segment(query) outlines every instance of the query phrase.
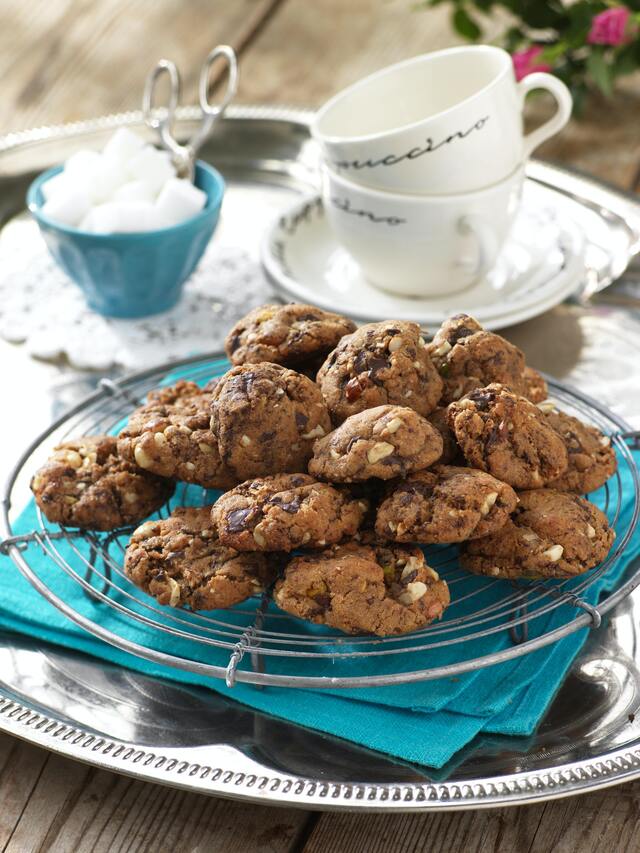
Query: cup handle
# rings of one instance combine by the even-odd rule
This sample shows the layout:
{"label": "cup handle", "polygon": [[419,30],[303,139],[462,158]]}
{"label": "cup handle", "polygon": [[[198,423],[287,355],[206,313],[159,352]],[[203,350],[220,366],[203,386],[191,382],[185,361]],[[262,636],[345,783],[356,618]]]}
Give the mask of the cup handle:
{"label": "cup handle", "polygon": [[460,234],[465,235],[471,234],[475,237],[477,245],[477,259],[473,267],[470,266],[469,271],[476,281],[482,278],[494,265],[498,252],[498,243],[491,227],[479,216],[472,214],[467,214],[458,221],[458,230]]}
{"label": "cup handle", "polygon": [[566,85],[558,78],[551,74],[543,72],[535,72],[528,75],[516,85],[523,105],[527,93],[536,89],[544,89],[550,92],[556,100],[557,109],[554,115],[545,123],[524,137],[524,159],[528,158],[533,151],[543,142],[560,131],[566,124],[571,116],[572,108],[572,97]]}

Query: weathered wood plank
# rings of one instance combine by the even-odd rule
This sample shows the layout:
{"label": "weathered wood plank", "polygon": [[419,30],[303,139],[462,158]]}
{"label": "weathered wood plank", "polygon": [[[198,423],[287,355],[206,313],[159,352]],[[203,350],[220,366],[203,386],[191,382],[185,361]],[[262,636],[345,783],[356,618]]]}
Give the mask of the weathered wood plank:
{"label": "weathered wood plank", "polygon": [[218,850],[227,853],[284,853],[294,846],[307,821],[307,814],[301,810],[272,808],[197,795],[166,787],[140,782],[56,756],[5,737],[0,740],[0,766],[2,770],[0,789],[0,849],[5,853],[24,853],[37,850],[53,853],[147,853],[167,853]]}
{"label": "weathered wood plank", "polygon": [[347,851],[354,853],[441,853],[460,851],[467,853],[550,853],[600,853],[607,850],[622,853],[637,851],[637,836],[640,829],[640,781],[589,795],[518,808],[456,812],[446,814],[389,816],[375,815],[325,814],[318,820],[303,849],[304,853],[324,853],[328,851]]}
{"label": "weathered wood plank", "polygon": [[184,103],[195,102],[197,77],[202,60],[211,47],[220,42],[230,43],[238,50],[245,48],[255,33],[279,4],[280,0],[234,0],[233,4],[220,0],[191,0],[186,4],[180,0],[101,0],[100,4],[85,0],[60,0],[54,4],[46,0],[5,0],[0,5],[0,78],[2,82],[2,98],[0,102],[0,133],[25,127],[80,119],[117,111],[139,108],[146,74],[159,58],[165,56],[175,61],[182,72]]}
{"label": "weathered wood plank", "polygon": [[48,757],[48,753],[29,744],[4,734],[0,734],[0,850],[4,850],[31,796]]}

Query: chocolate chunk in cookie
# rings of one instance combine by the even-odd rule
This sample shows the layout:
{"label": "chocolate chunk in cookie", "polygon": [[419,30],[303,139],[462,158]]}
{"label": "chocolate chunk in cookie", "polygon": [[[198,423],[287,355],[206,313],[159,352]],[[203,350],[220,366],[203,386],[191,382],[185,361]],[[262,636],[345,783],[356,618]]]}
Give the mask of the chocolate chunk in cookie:
{"label": "chocolate chunk in cookie", "polygon": [[442,440],[438,431],[425,419],[409,408],[387,405],[373,408],[351,416],[327,436],[317,440],[314,446],[314,454],[309,464],[309,473],[332,482],[353,482],[376,478],[385,480],[427,467],[439,459],[442,453]]}
{"label": "chocolate chunk in cookie", "polygon": [[336,489],[325,483],[318,483],[312,477],[302,474],[282,474],[244,482],[224,495],[213,505],[212,518],[218,530],[221,542],[242,551],[290,551],[299,547],[320,547],[337,542],[355,533],[369,508],[368,501],[361,499],[354,499],[348,491]]}
{"label": "chocolate chunk in cookie", "polygon": [[430,358],[418,324],[401,321],[390,321],[361,326],[356,332],[343,338],[318,372],[317,380],[335,423],[340,423],[351,415],[380,405],[389,404],[410,407],[422,415],[427,415],[436,407],[442,391],[442,382]]}
{"label": "chocolate chunk in cookie", "polygon": [[328,312],[311,305],[293,303],[285,305],[264,305],[253,310],[239,321],[228,334],[225,343],[225,348],[230,361],[235,365],[264,362],[276,363],[304,372],[316,365],[316,371],[343,336],[356,330],[356,324],[341,315]]}
{"label": "chocolate chunk in cookie", "polygon": [[171,496],[174,490],[174,483],[143,470],[118,456],[116,449],[116,438],[112,436],[86,436],[60,444],[46,464],[37,471],[30,484],[37,504],[49,521],[70,527],[104,531],[134,524],[159,509]]}
{"label": "chocolate chunk in cookie", "polygon": [[472,572],[498,578],[563,578],[575,576],[595,567],[607,556],[615,536],[608,523],[606,516],[596,507],[585,499],[551,489],[542,489],[519,493],[519,504],[511,520],[497,533],[470,542],[464,546],[460,561],[462,566]]}
{"label": "chocolate chunk in cookie", "polygon": [[309,378],[279,365],[267,363],[236,366],[222,378],[214,390],[211,407],[211,428],[217,440],[223,462],[240,481],[256,477],[286,472],[306,472],[314,441],[330,431],[331,424],[328,412],[319,389]]}
{"label": "chocolate chunk in cookie", "polygon": [[327,625],[349,634],[375,634],[379,636],[401,634],[421,628],[441,615],[449,603],[448,587],[426,563],[420,548],[386,544],[371,546],[350,544],[292,559],[286,567],[283,578],[276,583],[274,598],[279,607],[289,613],[312,622]]}
{"label": "chocolate chunk in cookie", "polygon": [[547,422],[539,408],[523,397],[518,396],[502,385],[496,383],[473,391],[464,398],[451,404],[448,409],[449,422],[461,449],[470,466],[487,472],[504,482],[519,489],[538,488],[556,479],[567,469],[568,461],[567,451],[563,440]]}
{"label": "chocolate chunk in cookie", "polygon": [[568,454],[568,468],[560,477],[552,481],[549,486],[558,490],[586,494],[599,488],[615,473],[617,466],[616,455],[609,438],[594,426],[587,425],[578,419],[558,410],[544,411],[545,421],[563,438]]}
{"label": "chocolate chunk in cookie", "polygon": [[210,408],[214,383],[202,389],[193,382],[181,380],[176,384],[150,393],[146,404],[136,410],[130,415],[128,423],[118,436],[118,452],[121,457],[155,474],[197,484],[207,488],[227,488],[236,484],[239,480],[225,466],[220,456],[217,443],[210,428]]}
{"label": "chocolate chunk in cookie", "polygon": [[162,604],[174,607],[187,606],[194,610],[206,610],[229,607],[263,591],[274,580],[276,572],[265,555],[256,553],[240,553],[220,543],[214,526],[211,521],[211,506],[201,508],[187,507],[175,509],[169,518],[146,522],[134,532],[126,550],[124,568],[131,581]]}
{"label": "chocolate chunk in cookie", "polygon": [[485,330],[475,319],[465,314],[459,314],[444,322],[428,346],[429,353],[444,383],[442,402],[446,404],[459,399],[472,390],[496,382],[503,384],[516,393],[525,396],[531,391],[536,397],[536,403],[540,398],[542,377],[534,371],[525,367],[525,359],[521,350],[499,335]]}
{"label": "chocolate chunk in cookie", "polygon": [[379,536],[401,542],[416,542],[424,544],[459,542],[487,535],[504,526],[517,505],[516,493],[511,487],[484,472],[472,469],[447,466],[436,466],[433,471],[424,471],[413,474],[396,484],[378,509],[375,531]]}

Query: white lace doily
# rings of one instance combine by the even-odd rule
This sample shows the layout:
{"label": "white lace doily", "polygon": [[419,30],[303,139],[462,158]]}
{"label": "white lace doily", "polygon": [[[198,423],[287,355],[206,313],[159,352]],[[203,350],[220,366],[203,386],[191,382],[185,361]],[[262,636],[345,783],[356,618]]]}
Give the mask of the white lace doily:
{"label": "white lace doily", "polygon": [[80,290],[57,266],[43,245],[36,253],[31,248],[28,267],[0,274],[0,335],[11,342],[23,342],[31,354],[39,358],[51,359],[66,355],[71,364],[77,368],[103,370],[116,365],[126,370],[134,370],[172,359],[221,348],[226,333],[232,324],[251,308],[273,298],[273,290],[267,281],[258,262],[247,249],[213,242],[207,250],[198,268],[186,283],[181,301],[170,311],[144,318],[127,320],[104,317],[88,309]]}

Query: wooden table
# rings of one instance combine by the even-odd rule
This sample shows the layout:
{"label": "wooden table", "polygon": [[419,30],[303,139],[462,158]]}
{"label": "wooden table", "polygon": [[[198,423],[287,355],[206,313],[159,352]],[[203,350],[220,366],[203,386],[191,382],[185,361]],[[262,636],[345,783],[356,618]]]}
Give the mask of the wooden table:
{"label": "wooden table", "polygon": [[[446,6],[416,13],[413,0],[235,0],[102,0],[99,4],[84,0],[3,0],[0,6],[0,133],[36,125],[68,121],[137,107],[145,73],[158,57],[174,58],[183,72],[186,98],[195,101],[195,82],[200,62],[212,44],[228,41],[241,54],[240,102],[315,106],[340,88],[379,67],[417,53],[454,44]],[[7,736],[0,736],[0,852],[55,851],[272,851],[348,851],[356,853],[427,851],[572,851],[638,851],[640,782],[577,798],[515,809],[415,816],[386,816],[316,813],[239,804],[142,783],[66,760]],[[626,80],[616,101],[609,104],[594,98],[582,122],[575,122],[539,153],[571,164],[632,191],[640,189],[640,74]],[[27,371],[36,368],[15,351],[17,368],[9,378],[9,394],[18,393]],[[534,114],[542,114],[548,106],[543,101],[533,104]],[[489,36],[500,31],[501,21],[491,21]]]}

